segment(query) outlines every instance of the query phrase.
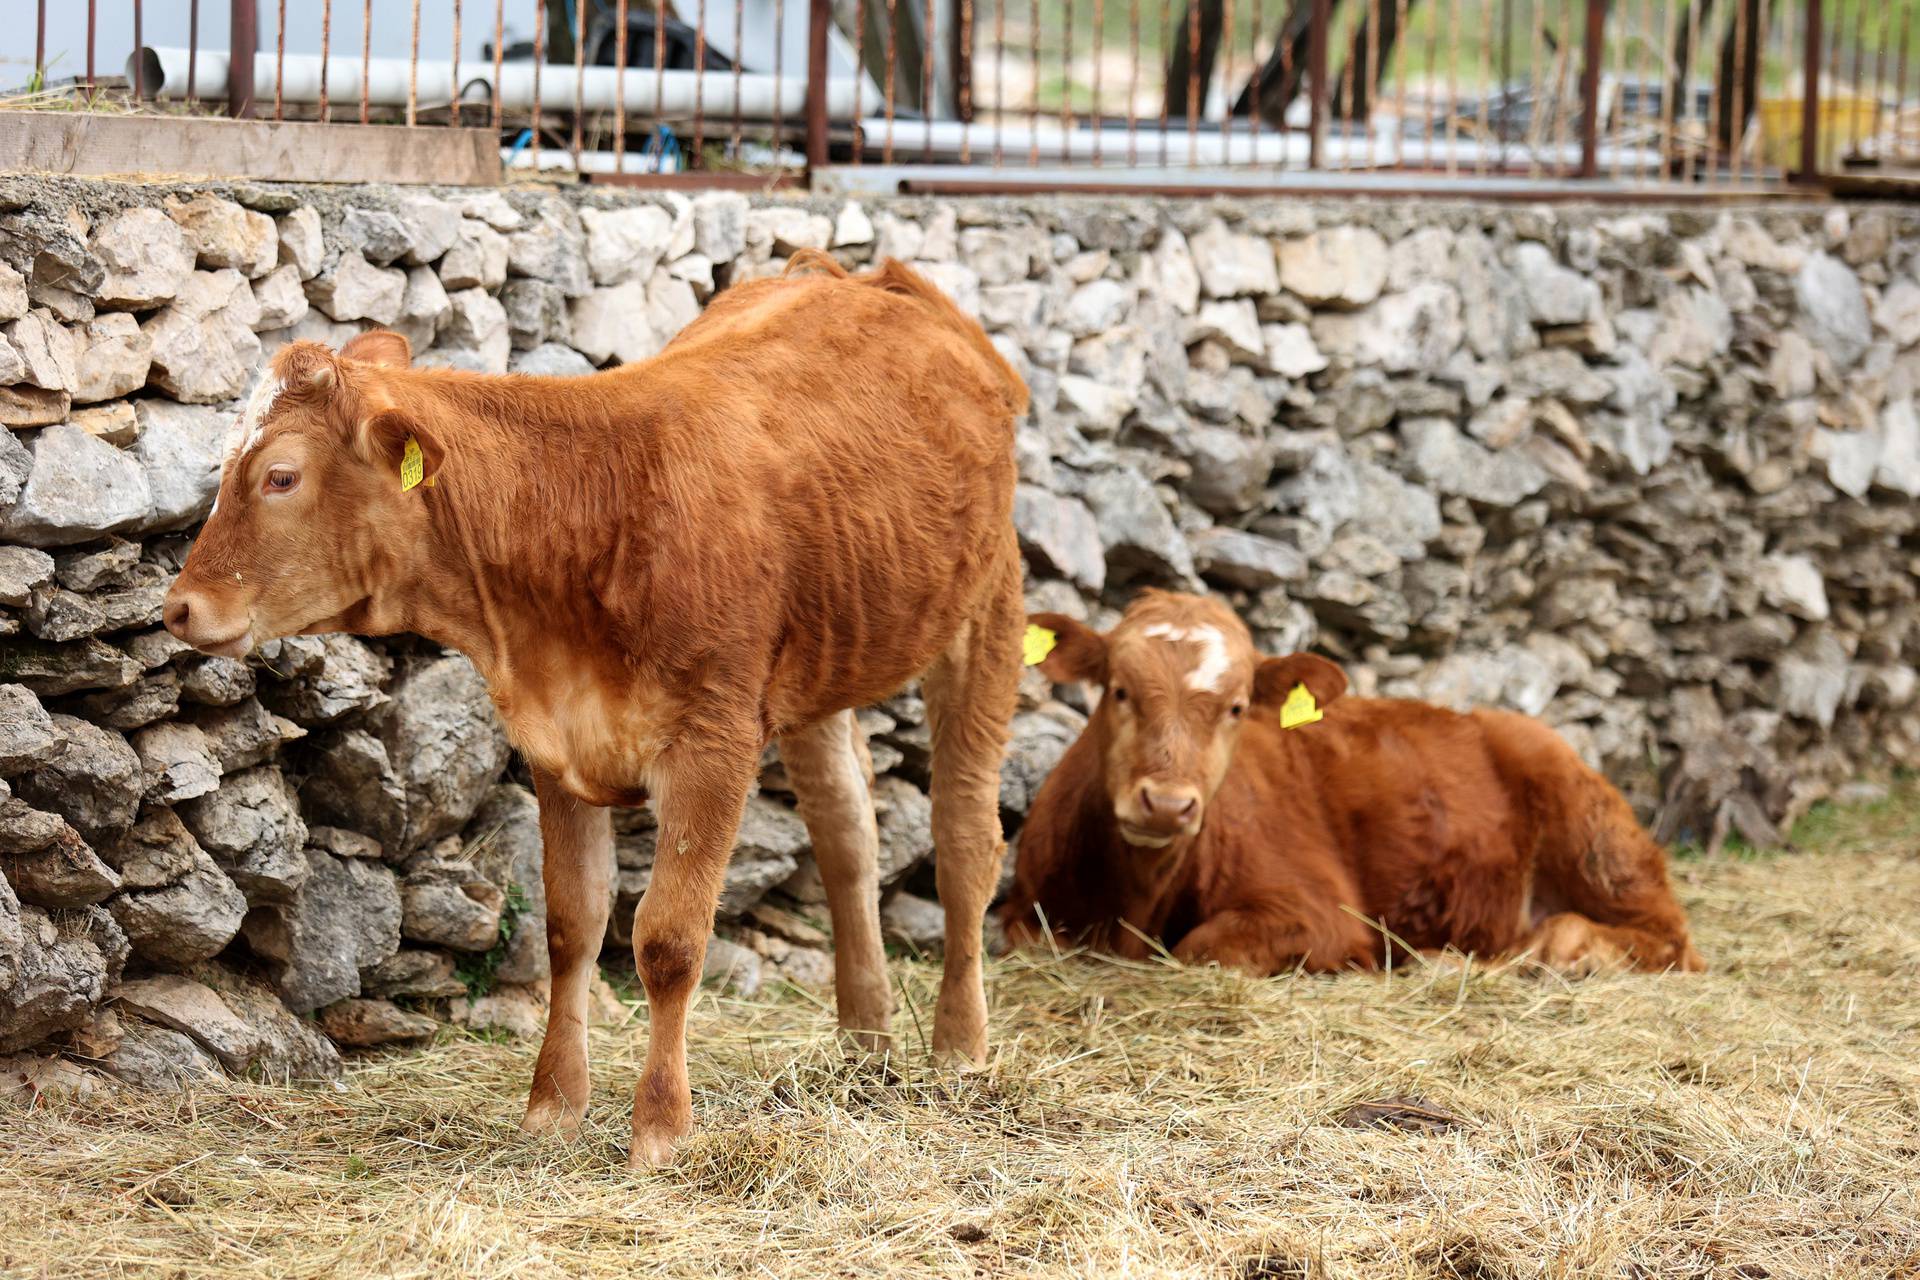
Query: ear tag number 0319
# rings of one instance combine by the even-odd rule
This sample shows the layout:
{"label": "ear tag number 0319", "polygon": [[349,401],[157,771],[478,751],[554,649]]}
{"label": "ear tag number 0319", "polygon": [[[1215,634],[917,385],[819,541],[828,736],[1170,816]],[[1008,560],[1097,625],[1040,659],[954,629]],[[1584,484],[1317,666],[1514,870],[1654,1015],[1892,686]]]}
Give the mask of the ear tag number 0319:
{"label": "ear tag number 0319", "polygon": [[1323,720],[1323,713],[1318,707],[1314,697],[1304,684],[1296,684],[1283,703],[1280,713],[1281,728],[1292,729]]}
{"label": "ear tag number 0319", "polygon": [[1023,658],[1026,666],[1037,666],[1045,660],[1057,645],[1057,636],[1054,631],[1036,624],[1028,624],[1023,639]]}
{"label": "ear tag number 0319", "polygon": [[409,436],[406,442],[401,463],[401,491],[405,493],[423,484],[427,487],[433,487],[433,480],[429,478],[424,479],[424,456],[416,437]]}

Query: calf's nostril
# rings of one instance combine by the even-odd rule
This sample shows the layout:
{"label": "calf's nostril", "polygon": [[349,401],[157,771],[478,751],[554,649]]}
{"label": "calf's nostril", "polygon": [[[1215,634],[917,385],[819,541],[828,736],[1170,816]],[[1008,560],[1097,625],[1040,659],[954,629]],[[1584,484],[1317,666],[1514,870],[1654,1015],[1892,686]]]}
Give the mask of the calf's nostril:
{"label": "calf's nostril", "polygon": [[1197,799],[1189,796],[1180,808],[1176,816],[1181,820],[1185,820],[1191,817],[1197,805]]}
{"label": "calf's nostril", "polygon": [[186,639],[183,633],[189,618],[189,606],[184,599],[170,601],[166,604],[163,614],[163,623],[167,630],[178,638]]}

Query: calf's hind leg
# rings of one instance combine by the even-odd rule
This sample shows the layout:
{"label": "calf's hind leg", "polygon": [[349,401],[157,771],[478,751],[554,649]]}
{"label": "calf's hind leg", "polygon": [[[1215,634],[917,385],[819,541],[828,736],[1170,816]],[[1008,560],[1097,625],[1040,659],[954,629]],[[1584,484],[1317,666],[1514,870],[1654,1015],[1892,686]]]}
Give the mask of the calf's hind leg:
{"label": "calf's hind leg", "polygon": [[581,1123],[590,1092],[587,1059],[587,1017],[591,979],[605,935],[610,903],[609,882],[612,854],[610,810],[585,803],[564,791],[550,773],[534,770],[543,846],[543,880],[547,905],[547,935],[551,976],[551,998],[546,1028],[521,1129],[529,1133],[574,1133]]}
{"label": "calf's hind leg", "polygon": [[862,750],[861,730],[852,711],[845,711],[780,737],[779,750],[809,834],[826,893],[833,926],[836,992],[840,1027],[864,1049],[878,1051],[888,1046],[891,1008],[879,916],[878,834],[869,780],[870,766]]}
{"label": "calf's hind leg", "polygon": [[937,891],[945,914],[946,934],[943,979],[936,1007],[933,1048],[938,1057],[976,1064],[985,1059],[987,1011],[982,976],[982,921],[1000,873],[1004,852],[999,813],[1000,771],[1020,673],[1019,639],[1023,613],[1017,560],[990,588],[982,609],[964,626],[926,674],[923,686],[932,736],[932,799]]}
{"label": "calf's hind leg", "polygon": [[1534,900],[1560,908],[1539,921],[1522,944],[1542,964],[1578,974],[1621,965],[1654,972],[1672,969],[1689,972],[1704,971],[1706,964],[1691,944],[1685,914],[1668,881],[1665,853],[1639,825],[1625,799],[1596,775],[1568,807],[1565,831],[1546,840],[1535,879]]}

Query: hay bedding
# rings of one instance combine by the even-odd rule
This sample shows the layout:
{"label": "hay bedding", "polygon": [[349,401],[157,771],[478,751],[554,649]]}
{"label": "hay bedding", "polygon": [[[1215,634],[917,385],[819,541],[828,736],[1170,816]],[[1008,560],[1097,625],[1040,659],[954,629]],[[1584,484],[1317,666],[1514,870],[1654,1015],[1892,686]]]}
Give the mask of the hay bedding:
{"label": "hay bedding", "polygon": [[844,1067],[830,1045],[828,1005],[794,991],[753,1003],[703,996],[693,1027],[699,1134],[674,1172],[631,1178],[622,1160],[635,1028],[595,1031],[597,1097],[589,1136],[573,1147],[528,1143],[514,1131],[534,1046],[463,1038],[359,1064],[339,1091],[235,1084],[162,1101],[116,1096],[0,1113],[0,1274],[219,1276],[1071,1276],[1318,1277],[1887,1277],[1920,1275],[1920,870],[1913,839],[1920,795],[1824,825],[1817,853],[1679,864],[1679,880],[1714,972],[1694,980],[1611,975],[1574,984],[1528,970],[1432,967],[1393,975],[1248,981],[1217,973],[1071,957],[1009,958],[991,969],[997,1056],[986,1073],[955,1078],[920,1056],[938,973],[922,962],[897,962],[907,1055],[889,1074]]}

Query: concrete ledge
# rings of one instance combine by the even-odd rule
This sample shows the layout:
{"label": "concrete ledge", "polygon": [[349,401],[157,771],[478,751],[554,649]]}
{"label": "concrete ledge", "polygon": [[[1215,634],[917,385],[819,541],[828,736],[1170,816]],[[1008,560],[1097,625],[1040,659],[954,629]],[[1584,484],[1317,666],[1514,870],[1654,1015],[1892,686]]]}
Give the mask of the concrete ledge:
{"label": "concrete ledge", "polygon": [[0,170],[100,177],[233,178],[330,183],[371,182],[465,186],[498,184],[501,168],[496,136],[487,129],[440,128],[8,111],[0,114]]}

